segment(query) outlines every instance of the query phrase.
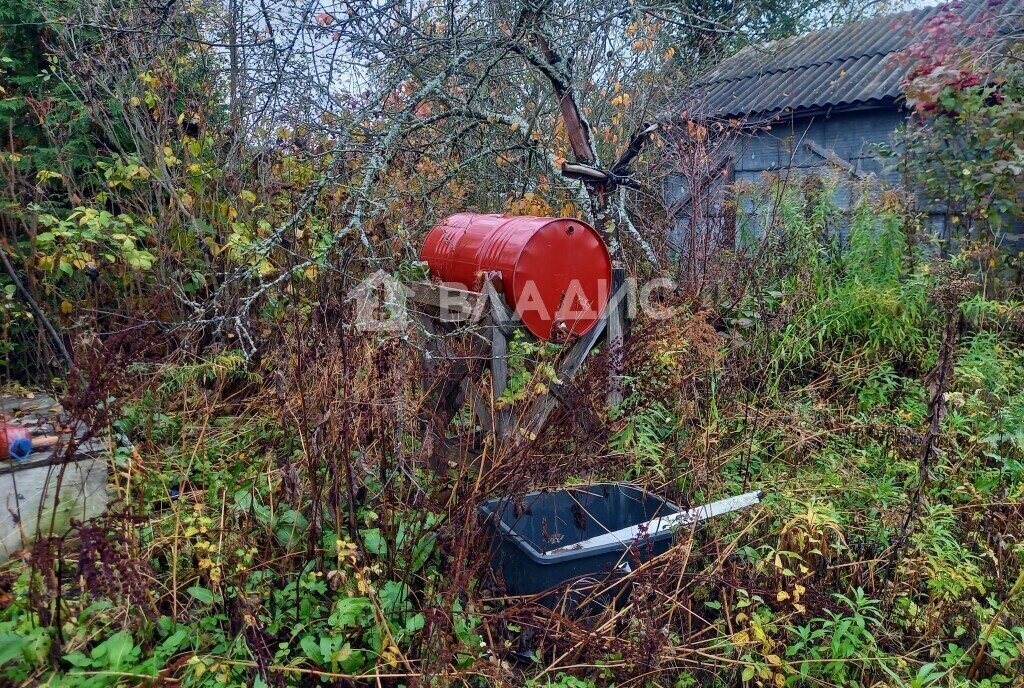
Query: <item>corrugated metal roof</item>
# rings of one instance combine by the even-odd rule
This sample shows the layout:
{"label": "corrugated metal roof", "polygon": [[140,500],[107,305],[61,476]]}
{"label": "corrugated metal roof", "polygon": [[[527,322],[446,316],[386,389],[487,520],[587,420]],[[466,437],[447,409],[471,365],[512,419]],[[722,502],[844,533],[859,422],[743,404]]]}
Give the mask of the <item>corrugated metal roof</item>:
{"label": "corrugated metal roof", "polygon": [[943,11],[952,11],[963,17],[967,26],[982,21],[999,34],[1020,34],[1024,0],[1004,0],[1000,2],[980,2],[976,0],[954,8],[930,7],[796,36],[758,46],[748,46],[710,72],[689,90],[700,114],[723,117],[773,113],[784,110],[816,110],[831,107],[890,102],[902,94],[902,80],[911,67],[898,53],[926,38],[925,25]]}

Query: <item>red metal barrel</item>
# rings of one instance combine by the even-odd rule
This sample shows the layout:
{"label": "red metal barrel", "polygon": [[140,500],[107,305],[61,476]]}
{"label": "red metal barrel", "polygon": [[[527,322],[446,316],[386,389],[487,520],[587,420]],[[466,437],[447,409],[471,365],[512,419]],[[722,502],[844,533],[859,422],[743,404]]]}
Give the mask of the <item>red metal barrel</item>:
{"label": "red metal barrel", "polygon": [[421,250],[421,260],[427,261],[433,278],[474,291],[479,290],[484,273],[495,271],[501,273],[504,296],[520,317],[528,330],[541,339],[550,340],[582,335],[595,324],[605,309],[611,286],[611,260],[603,240],[594,228],[579,220],[560,218],[459,213],[448,218],[430,231]]}

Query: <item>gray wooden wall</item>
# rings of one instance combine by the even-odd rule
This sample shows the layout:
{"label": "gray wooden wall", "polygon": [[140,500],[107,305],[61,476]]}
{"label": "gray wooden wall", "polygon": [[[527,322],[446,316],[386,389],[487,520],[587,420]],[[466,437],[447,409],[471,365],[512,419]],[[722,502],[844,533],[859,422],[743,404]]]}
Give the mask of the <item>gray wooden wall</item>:
{"label": "gray wooden wall", "polygon": [[874,108],[829,115],[825,114],[786,120],[772,124],[770,130],[761,132],[749,138],[735,161],[735,179],[756,179],[765,171],[781,171],[789,169],[808,171],[819,171],[833,166],[806,146],[808,141],[831,151],[853,164],[858,172],[875,174],[895,184],[902,183],[902,174],[893,165],[894,161],[881,159],[876,152],[879,144],[895,147],[894,132],[905,122],[905,115],[896,108]]}
{"label": "gray wooden wall", "polygon": [[[796,177],[808,174],[840,175],[834,198],[838,208],[846,209],[856,202],[852,189],[855,175],[872,175],[895,187],[903,187],[904,175],[900,167],[900,158],[886,158],[880,155],[880,147],[900,151],[896,133],[905,121],[905,114],[893,106],[787,119],[773,124],[770,129],[749,137],[735,159],[734,182],[757,182],[768,171],[797,182]],[[756,220],[758,213],[750,196],[741,199],[738,223],[746,219],[750,224],[743,229],[756,236],[761,233]],[[848,173],[822,156],[821,151],[829,151],[852,165],[854,174]]]}
{"label": "gray wooden wall", "polygon": [[[884,158],[879,153],[879,145],[899,151],[898,142],[894,135],[905,120],[905,114],[893,105],[838,113],[789,118],[773,123],[769,129],[746,138],[734,151],[732,178],[734,182],[758,182],[768,173],[799,176],[814,173],[824,176],[838,174],[841,180],[836,190],[835,201],[840,208],[847,208],[856,200],[851,197],[851,185],[842,182],[854,178],[810,148],[809,141],[819,150],[828,150],[852,165],[855,172],[862,175],[871,174],[894,186],[902,186],[904,182],[898,158]],[[750,196],[740,199],[737,217],[738,225],[748,222],[749,226],[736,228],[757,236],[761,231],[756,220],[759,211],[764,214],[764,208],[756,208]],[[681,179],[670,176],[664,189],[668,204],[677,203],[686,196],[685,186]],[[678,246],[685,246],[686,218],[679,218],[672,241]]]}
{"label": "gray wooden wall", "polygon": [[[845,209],[856,203],[853,190],[861,186],[854,177],[869,175],[895,188],[908,189],[897,131],[905,122],[906,114],[893,104],[849,111],[792,117],[773,123],[770,129],[748,137],[733,150],[731,179],[738,183],[759,181],[769,172],[796,182],[806,174],[838,175],[839,181],[835,194],[835,202],[840,209]],[[766,216],[767,208],[755,206],[756,202],[750,195],[739,198],[736,216],[737,238],[759,236],[762,232],[760,218]],[[934,236],[945,240],[950,249],[956,242],[945,226],[945,209],[920,196],[916,206],[927,213],[924,220],[927,230]],[[669,205],[678,204],[687,196],[684,179],[669,175],[665,185],[665,198]],[[1004,250],[1015,252],[1024,249],[1024,226],[1014,226],[1001,237]],[[685,247],[688,229],[686,217],[680,214],[672,238],[675,247]],[[842,170],[822,156],[821,151],[829,151],[852,165],[853,174]],[[887,157],[879,152],[886,149],[895,152],[897,156]]]}

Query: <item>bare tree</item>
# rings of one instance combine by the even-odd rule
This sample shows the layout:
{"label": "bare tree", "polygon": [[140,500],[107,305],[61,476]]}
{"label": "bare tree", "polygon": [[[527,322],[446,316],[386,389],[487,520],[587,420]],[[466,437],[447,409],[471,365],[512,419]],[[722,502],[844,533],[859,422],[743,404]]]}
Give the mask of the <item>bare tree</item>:
{"label": "bare tree", "polygon": [[[630,206],[638,197],[660,195],[659,180],[634,173],[645,149],[665,128],[680,123],[674,93],[706,61],[736,45],[797,27],[800,21],[822,22],[844,2],[813,0],[786,6],[751,1],[695,7],[666,0],[576,0],[437,2],[225,0],[222,6],[205,2],[68,5],[50,18],[59,29],[51,40],[59,75],[92,113],[117,155],[138,157],[153,174],[153,201],[162,209],[159,227],[206,231],[207,254],[203,289],[177,289],[181,275],[163,263],[162,282],[174,290],[190,322],[234,333],[250,353],[258,347],[252,328],[253,309],[280,297],[296,277],[317,270],[347,272],[394,265],[417,255],[415,236],[444,214],[459,209],[567,214],[589,219],[604,233],[617,267],[630,251],[657,269],[665,262],[636,223]],[[245,252],[229,252],[239,220],[214,218],[214,206],[194,197],[176,151],[200,141],[214,151],[220,189],[242,189],[255,179],[269,199],[286,187],[289,210],[247,217]],[[146,82],[172,69],[194,72],[207,91],[167,93],[159,108],[148,104],[158,87]],[[313,177],[282,182],[280,171],[290,165],[307,165]],[[185,131],[193,123],[202,133]]]}

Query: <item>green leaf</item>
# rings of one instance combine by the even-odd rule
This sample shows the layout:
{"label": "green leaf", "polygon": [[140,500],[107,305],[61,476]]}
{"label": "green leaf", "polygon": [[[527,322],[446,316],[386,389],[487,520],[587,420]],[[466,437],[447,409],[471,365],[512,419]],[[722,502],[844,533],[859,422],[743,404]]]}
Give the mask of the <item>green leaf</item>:
{"label": "green leaf", "polygon": [[171,652],[177,651],[188,637],[188,631],[184,628],[179,628],[176,632],[164,640],[161,644],[161,649]]}
{"label": "green leaf", "polygon": [[[130,633],[126,631],[119,631],[105,641],[93,651],[93,659],[106,655],[106,665],[113,668],[120,668],[127,664],[128,659],[135,647],[134,641]],[[96,652],[102,649],[104,650],[98,656]]]}
{"label": "green leaf", "polygon": [[333,611],[329,618],[329,623],[338,628],[342,628],[355,625],[358,623],[365,611],[371,607],[371,603],[369,599],[365,597],[345,597],[337,600]]}
{"label": "green leaf", "polygon": [[216,599],[215,594],[207,588],[198,586],[192,586],[186,590],[191,596],[200,601],[208,604],[213,603]]}
{"label": "green leaf", "polygon": [[25,638],[21,635],[10,633],[0,634],[0,666],[14,659],[23,658],[23,649],[26,643]]}
{"label": "green leaf", "polygon": [[360,531],[366,549],[371,553],[383,556],[387,554],[387,544],[382,536],[379,528],[373,528]]}
{"label": "green leaf", "polygon": [[300,642],[300,646],[306,657],[318,664],[324,664],[324,659],[321,653],[319,644],[316,639],[312,636],[307,635],[302,638]]}
{"label": "green leaf", "polygon": [[425,617],[423,613],[418,613],[407,618],[405,629],[407,633],[412,634],[422,630],[425,624]]}
{"label": "green leaf", "polygon": [[748,682],[755,676],[756,670],[754,666],[748,666],[744,668],[741,678],[743,682]]}
{"label": "green leaf", "polygon": [[64,656],[63,659],[70,664],[79,668],[84,668],[92,666],[92,660],[81,652],[73,652]]}
{"label": "green leaf", "polygon": [[402,582],[388,580],[379,591],[379,598],[382,606],[385,612],[394,612],[404,609],[408,593],[408,587]]}

